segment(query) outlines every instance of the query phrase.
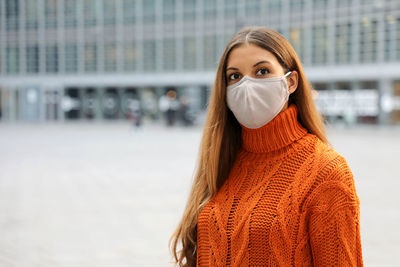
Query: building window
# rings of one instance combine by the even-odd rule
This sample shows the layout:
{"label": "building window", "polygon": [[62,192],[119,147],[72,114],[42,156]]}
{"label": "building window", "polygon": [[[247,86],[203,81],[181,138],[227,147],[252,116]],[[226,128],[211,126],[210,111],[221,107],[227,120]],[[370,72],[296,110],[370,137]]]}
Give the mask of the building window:
{"label": "building window", "polygon": [[305,12],[304,13],[305,0],[290,0],[290,17],[289,17],[291,25],[298,25],[298,23],[300,23]]}
{"label": "building window", "polygon": [[217,65],[216,45],[216,36],[214,35],[207,35],[205,36],[204,37],[204,67],[207,69],[216,69]]}
{"label": "building window", "polygon": [[49,73],[53,73],[58,72],[58,49],[57,45],[49,45],[51,46],[46,46],[46,72]]}
{"label": "building window", "polygon": [[372,20],[372,21],[367,18],[363,18],[361,21],[360,30],[360,61],[363,62],[375,62],[377,59],[377,24],[376,20]]}
{"label": "building window", "polygon": [[57,0],[45,0],[44,5],[45,3],[45,23],[47,28],[56,28],[57,26]]}
{"label": "building window", "polygon": [[172,70],[176,69],[176,52],[175,39],[171,38],[167,38],[169,39],[164,39],[163,44],[163,54],[164,58],[163,63],[163,69],[166,70]]}
{"label": "building window", "polygon": [[336,0],[336,17],[341,18],[343,18],[350,17],[352,12],[352,0]]}
{"label": "building window", "polygon": [[156,56],[155,41],[156,40],[145,40],[144,43],[144,49],[143,66],[145,71],[151,71],[155,69]]}
{"label": "building window", "polygon": [[163,21],[166,22],[174,22],[175,18],[175,0],[164,0],[163,3]]}
{"label": "building window", "polygon": [[154,23],[155,21],[155,0],[147,0],[142,2],[143,4],[143,22],[149,24]]}
{"label": "building window", "polygon": [[255,0],[251,1],[246,1],[245,3],[246,15],[249,16],[259,16],[261,9],[261,0]]}
{"label": "building window", "polygon": [[17,30],[19,25],[18,21],[19,15],[19,1],[13,0],[5,0],[6,10],[5,9],[6,17],[6,24],[7,30]]}
{"label": "building window", "polygon": [[14,74],[18,73],[19,71],[19,51],[18,46],[7,46],[6,51],[6,65],[7,73]]}
{"label": "building window", "polygon": [[76,27],[77,23],[77,0],[67,0],[69,1],[64,1],[64,8],[65,26],[68,27]]}
{"label": "building window", "polygon": [[86,44],[85,47],[85,57],[84,55],[85,61],[85,72],[96,72],[97,70],[97,47],[95,43],[93,44]]}
{"label": "building window", "polygon": [[191,70],[195,69],[196,67],[196,44],[195,37],[189,36],[185,37],[184,38],[184,69]]}
{"label": "building window", "polygon": [[105,71],[108,72],[115,72],[117,68],[117,64],[118,52],[117,47],[115,43],[111,43],[113,44],[106,44],[105,47]]}
{"label": "building window", "polygon": [[204,17],[205,21],[211,20],[215,20],[215,19],[217,15],[217,9],[216,5],[217,1],[213,0],[204,0],[203,5]]}
{"label": "building window", "polygon": [[274,25],[279,24],[276,22],[280,21],[282,5],[282,1],[280,0],[272,0],[268,1],[268,14],[269,20],[268,18],[267,22],[269,25]]}
{"label": "building window", "polygon": [[345,63],[350,63],[351,61],[351,48],[352,30],[352,26],[349,22],[348,24],[340,24],[336,25],[336,29],[335,48],[336,49],[335,54],[335,59],[336,63],[342,64]]}
{"label": "building window", "polygon": [[327,29],[326,25],[316,25],[318,26],[313,26],[312,31],[313,40],[312,45],[312,63],[315,64],[325,64],[327,61],[327,49],[328,45],[327,40]]}
{"label": "building window", "polygon": [[26,48],[26,69],[27,73],[38,73],[39,71],[39,49],[38,45],[28,45]]}
{"label": "building window", "polygon": [[127,71],[132,71],[136,70],[137,56],[136,46],[134,42],[128,42],[130,43],[125,43],[124,48],[124,70]]}
{"label": "building window", "polygon": [[123,18],[124,24],[133,24],[135,23],[135,19],[136,5],[136,0],[123,0]]}
{"label": "building window", "polygon": [[96,25],[96,2],[98,1],[94,0],[84,0],[84,6],[83,10],[84,18],[84,22],[85,26],[91,26]]}
{"label": "building window", "polygon": [[116,0],[108,0],[103,2],[104,25],[115,25],[116,23]]}
{"label": "building window", "polygon": [[297,54],[301,60],[303,60],[304,50],[304,29],[302,28],[293,28],[290,30],[289,39],[290,41]]}
{"label": "building window", "polygon": [[393,49],[395,45],[395,38],[393,38],[395,33],[395,21],[393,16],[389,15],[386,17],[385,24],[385,29],[384,52],[385,60],[388,61],[392,61],[396,59],[396,57],[394,49]]}
{"label": "building window", "polygon": [[25,25],[26,29],[37,29],[38,27],[38,1],[36,0],[32,0],[28,1],[25,1],[25,14],[26,18]]}
{"label": "building window", "polygon": [[312,5],[313,3],[313,18],[317,20],[320,19],[322,20],[326,20],[327,16],[327,10],[328,0],[313,0]]}
{"label": "building window", "polygon": [[230,1],[225,1],[224,4],[224,14],[225,18],[227,18],[235,20],[237,15],[238,1],[239,0],[234,0]]}
{"label": "building window", "polygon": [[187,22],[191,22],[195,21],[196,17],[196,1],[194,0],[185,0],[184,2],[183,0],[184,6],[184,16],[184,21]]}
{"label": "building window", "polygon": [[75,44],[67,44],[65,47],[65,64],[66,64],[65,68],[66,72],[70,73],[74,73],[78,71],[78,56],[77,45]]}

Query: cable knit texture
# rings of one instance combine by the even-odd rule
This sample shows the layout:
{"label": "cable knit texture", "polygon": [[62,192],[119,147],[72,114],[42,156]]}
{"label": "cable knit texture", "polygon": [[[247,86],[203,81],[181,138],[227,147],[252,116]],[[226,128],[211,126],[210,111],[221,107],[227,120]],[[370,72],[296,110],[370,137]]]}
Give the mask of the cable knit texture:
{"label": "cable knit texture", "polygon": [[295,104],[291,104],[288,108],[280,113],[269,123],[258,129],[249,129],[242,126],[243,145],[237,156],[228,178],[215,196],[200,212],[197,228],[197,266],[363,266],[360,232],[360,201],[356,191],[353,175],[344,157],[323,142],[315,135],[307,132],[297,119],[298,110]]}

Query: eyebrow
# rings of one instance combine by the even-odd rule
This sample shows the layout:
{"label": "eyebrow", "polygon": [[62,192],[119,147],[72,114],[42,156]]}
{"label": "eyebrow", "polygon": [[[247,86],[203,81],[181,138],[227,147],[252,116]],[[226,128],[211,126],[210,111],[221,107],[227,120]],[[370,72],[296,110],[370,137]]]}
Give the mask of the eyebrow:
{"label": "eyebrow", "polygon": [[[255,67],[260,64],[265,63],[270,64],[271,66],[271,62],[269,61],[268,61],[262,60],[264,61],[260,61],[254,64],[253,67]],[[238,68],[234,67],[230,67],[226,69],[226,71],[231,70],[238,70]]]}

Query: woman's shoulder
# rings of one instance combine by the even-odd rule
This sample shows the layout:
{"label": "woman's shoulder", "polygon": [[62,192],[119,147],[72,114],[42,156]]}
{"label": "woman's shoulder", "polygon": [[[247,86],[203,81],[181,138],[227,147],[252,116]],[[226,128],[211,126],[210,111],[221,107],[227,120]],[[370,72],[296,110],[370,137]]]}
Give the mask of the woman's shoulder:
{"label": "woman's shoulder", "polygon": [[304,144],[309,146],[311,150],[310,152],[311,152],[316,160],[319,167],[322,168],[330,162],[336,159],[336,160],[341,159],[341,160],[345,160],[345,158],[331,146],[331,145],[324,142],[317,136],[316,135],[311,133],[307,133],[302,139],[301,141]]}
{"label": "woman's shoulder", "polygon": [[315,195],[320,195],[317,193],[326,192],[324,193],[341,191],[349,195],[352,195],[356,200],[358,197],[356,191],[354,177],[352,170],[345,157],[330,145],[323,142],[316,136],[312,134],[307,135],[315,141],[314,158],[314,174],[312,177],[312,182],[311,189]]}

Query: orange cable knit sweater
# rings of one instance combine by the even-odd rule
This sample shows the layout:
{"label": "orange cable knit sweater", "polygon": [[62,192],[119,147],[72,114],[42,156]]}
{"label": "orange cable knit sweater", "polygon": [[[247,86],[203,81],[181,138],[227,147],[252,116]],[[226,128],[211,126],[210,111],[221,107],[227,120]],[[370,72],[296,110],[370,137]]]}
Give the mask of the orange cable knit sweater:
{"label": "orange cable knit sweater", "polygon": [[212,200],[202,209],[198,219],[197,232],[197,266],[363,266],[360,232],[360,201],[356,191],[353,175],[345,158],[329,146],[325,144],[315,135],[310,133],[298,122],[296,104],[292,104],[266,125],[257,129],[249,129],[242,126],[243,145],[237,156],[228,178]]}

